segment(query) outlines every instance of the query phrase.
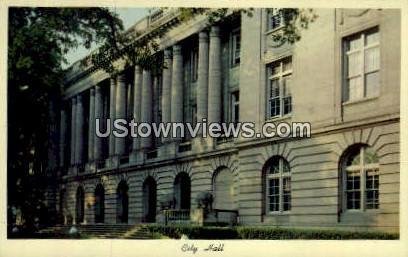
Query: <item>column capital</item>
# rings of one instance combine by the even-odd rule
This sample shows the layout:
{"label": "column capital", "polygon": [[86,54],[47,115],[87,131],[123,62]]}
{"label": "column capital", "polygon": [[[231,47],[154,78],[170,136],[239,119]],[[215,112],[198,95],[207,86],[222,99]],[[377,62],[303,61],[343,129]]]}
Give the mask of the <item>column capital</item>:
{"label": "column capital", "polygon": [[208,32],[206,31],[203,31],[199,32],[199,42],[208,42]]}
{"label": "column capital", "polygon": [[71,98],[72,104],[76,104],[77,98],[77,96],[74,96]]}
{"label": "column capital", "polygon": [[78,104],[80,101],[81,103],[83,98],[82,94],[79,94],[76,96]]}
{"label": "column capital", "polygon": [[95,94],[95,87],[91,87],[93,88],[90,88],[90,94],[93,95]]}
{"label": "column capital", "polygon": [[119,84],[124,83],[125,83],[126,79],[126,78],[125,74],[122,73],[117,76],[117,81]]}
{"label": "column capital", "polygon": [[219,37],[220,33],[220,29],[219,26],[215,25],[214,24],[211,28],[210,32],[210,36],[213,37]]}
{"label": "column capital", "polygon": [[181,45],[174,45],[173,48],[173,55],[181,55],[181,48],[182,50]]}

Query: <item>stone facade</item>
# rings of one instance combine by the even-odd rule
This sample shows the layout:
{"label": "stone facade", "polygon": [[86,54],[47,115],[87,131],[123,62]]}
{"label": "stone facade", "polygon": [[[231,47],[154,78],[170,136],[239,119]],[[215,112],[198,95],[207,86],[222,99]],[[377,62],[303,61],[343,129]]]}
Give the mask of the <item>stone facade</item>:
{"label": "stone facade", "polygon": [[[272,12],[265,9],[255,9],[252,18],[245,15],[233,15],[208,28],[203,14],[183,24],[172,21],[178,14],[173,12],[147,17],[135,25],[133,29],[147,31],[155,24],[173,26],[160,42],[162,58],[167,67],[160,72],[144,70],[139,67],[125,70],[114,79],[100,70],[89,72],[74,65],[68,73],[64,88],[62,109],[54,111],[59,115],[59,146],[50,151],[50,163],[59,164],[54,173],[58,180],[55,196],[56,208],[66,222],[72,216],[73,222],[91,224],[95,223],[95,212],[103,210],[103,223],[134,223],[159,221],[162,214],[160,203],[171,194],[176,200],[169,210],[180,210],[178,218],[185,219],[183,211],[196,211],[196,196],[202,192],[212,192],[219,217],[226,213],[236,213],[239,224],[394,231],[399,230],[399,172],[400,44],[400,12],[395,10],[314,9],[318,17],[302,35],[301,40],[293,45],[275,46],[271,38],[280,29]],[[303,139],[257,138],[218,139],[116,138],[101,139],[95,136],[94,118],[133,118],[137,121],[152,122],[195,122],[205,118],[210,122],[233,121],[238,117],[240,121],[254,122],[259,132],[264,121],[279,122],[306,121],[312,124],[312,137]],[[363,67],[361,78],[364,92],[359,95],[359,86],[348,87],[353,79],[349,70],[362,63],[351,63],[352,50],[347,47],[355,42],[363,44],[360,52],[366,67],[374,65],[373,71]],[[286,89],[271,98],[275,68],[281,66],[280,82],[285,81]],[[78,212],[78,187],[84,192],[83,220]],[[374,156],[371,163],[365,161],[370,152]],[[127,219],[117,218],[122,216],[126,208]],[[357,163],[348,161],[357,155]],[[349,173],[355,165],[358,173]],[[103,187],[103,197],[96,190]]]}

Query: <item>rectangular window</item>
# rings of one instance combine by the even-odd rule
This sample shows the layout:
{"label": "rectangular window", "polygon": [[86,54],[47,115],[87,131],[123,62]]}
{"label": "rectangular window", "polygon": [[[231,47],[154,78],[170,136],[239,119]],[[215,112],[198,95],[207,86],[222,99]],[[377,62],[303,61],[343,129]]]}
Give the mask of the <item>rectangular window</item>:
{"label": "rectangular window", "polygon": [[269,179],[269,211],[273,212],[274,211],[279,211],[279,200],[280,196],[279,194],[280,190],[279,183],[279,178],[275,178],[273,179]]}
{"label": "rectangular window", "polygon": [[241,41],[240,30],[236,30],[232,32],[231,39],[231,66],[233,67],[239,64],[240,64],[240,59]]}
{"label": "rectangular window", "polygon": [[287,57],[283,59],[275,62],[274,62],[268,66],[268,80],[267,95],[268,99],[267,104],[267,118],[272,118],[286,115],[292,112],[292,97],[291,93],[292,75],[292,57]]}
{"label": "rectangular window", "polygon": [[345,92],[346,92],[344,101],[351,101],[378,96],[380,91],[380,78],[379,74],[380,70],[380,58],[379,35],[378,27],[345,38],[344,43],[344,56],[345,68],[344,73],[346,85],[345,86]]}
{"label": "rectangular window", "polygon": [[347,184],[346,189],[347,205],[347,209],[360,209],[361,194],[360,189],[360,172],[358,171],[347,171],[347,177],[346,182]]}
{"label": "rectangular window", "polygon": [[279,28],[283,26],[283,18],[281,13],[279,9],[277,8],[270,8],[268,11],[268,30],[274,30]]}
{"label": "rectangular window", "polygon": [[379,207],[379,170],[377,169],[368,169],[370,170],[366,170],[366,208],[369,209],[378,209]]}

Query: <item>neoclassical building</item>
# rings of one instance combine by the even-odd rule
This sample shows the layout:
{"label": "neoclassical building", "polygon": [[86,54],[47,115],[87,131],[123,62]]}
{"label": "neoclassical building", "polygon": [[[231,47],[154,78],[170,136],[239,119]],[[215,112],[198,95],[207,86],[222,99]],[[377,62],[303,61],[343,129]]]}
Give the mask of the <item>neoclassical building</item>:
{"label": "neoclassical building", "polygon": [[[162,70],[147,70],[137,66],[125,69],[115,77],[88,65],[74,64],[67,72],[61,101],[52,107],[53,118],[50,122],[49,168],[55,179],[48,192],[49,207],[54,209],[62,223],[91,224],[104,223],[108,224],[160,222],[165,208],[169,221],[191,221],[197,208],[197,196],[204,191],[213,194],[213,211],[217,221],[233,218],[239,225],[252,225],[394,231],[399,230],[400,114],[400,11],[390,9],[313,9],[318,17],[301,35],[301,40],[293,44],[277,45],[271,38],[285,26],[278,12],[265,9],[255,9],[252,16],[232,14],[208,27],[207,15],[199,14],[187,22],[180,22],[177,10],[157,11],[135,24],[127,33],[139,33],[143,38],[163,25],[170,28],[160,39],[158,55],[166,65]],[[204,118],[211,122],[254,122],[258,133],[265,122],[311,122],[312,138],[217,138],[204,140],[200,138],[137,138],[97,137],[95,133],[95,118],[121,118],[143,122],[197,122]],[[166,199],[174,199],[168,207],[162,206]]]}

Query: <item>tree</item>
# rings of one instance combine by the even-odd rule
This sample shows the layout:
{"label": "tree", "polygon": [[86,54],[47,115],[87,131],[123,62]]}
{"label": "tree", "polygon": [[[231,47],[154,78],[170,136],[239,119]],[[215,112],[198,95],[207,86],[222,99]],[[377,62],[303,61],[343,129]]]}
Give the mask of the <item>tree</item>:
{"label": "tree", "polygon": [[[61,65],[66,62],[65,55],[69,50],[81,44],[89,48],[91,43],[114,44],[118,34],[123,31],[123,24],[116,14],[105,8],[9,8],[9,21],[8,76],[8,204],[9,210],[13,207],[21,209],[24,219],[28,224],[33,222],[33,217],[38,216],[43,204],[41,200],[43,193],[41,189],[45,182],[45,171],[47,156],[47,141],[48,109],[52,100],[59,97],[63,82],[64,72]],[[11,223],[11,214],[7,222]],[[57,114],[57,110],[52,110]]]}

